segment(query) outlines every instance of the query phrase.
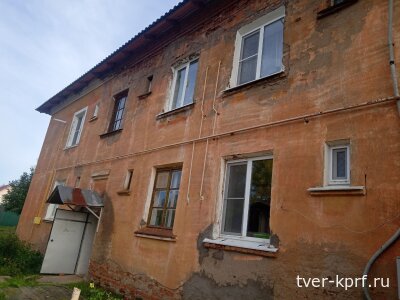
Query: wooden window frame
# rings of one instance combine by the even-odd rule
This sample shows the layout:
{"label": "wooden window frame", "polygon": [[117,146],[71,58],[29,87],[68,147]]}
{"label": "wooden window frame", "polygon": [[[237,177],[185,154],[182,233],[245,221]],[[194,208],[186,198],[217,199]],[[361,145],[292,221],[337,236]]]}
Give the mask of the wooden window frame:
{"label": "wooden window frame", "polygon": [[[182,166],[178,167],[162,168],[156,170],[152,195],[149,212],[147,220],[147,227],[164,229],[165,230],[172,230],[175,221],[176,213],[176,207],[174,208],[175,214],[173,223],[171,227],[165,227],[165,221],[166,211],[168,210],[169,192],[172,190],[178,190],[178,200],[179,198],[179,192],[181,185],[181,180],[179,183],[179,188],[171,189],[170,184],[171,184],[172,174],[175,171],[181,171],[181,176],[180,181],[182,178]],[[151,218],[154,207],[155,193],[161,190],[166,190],[166,198],[164,203],[163,210],[162,222],[163,226],[150,225]],[[169,172],[167,184],[166,188],[157,188],[157,182],[159,174],[163,172],[168,172]]]}
{"label": "wooden window frame", "polygon": [[[126,90],[114,96],[114,105],[112,114],[108,129],[108,132],[112,132],[117,131],[122,129],[125,110],[126,108],[126,104],[128,96],[128,90]],[[122,99],[125,99],[124,105],[122,109],[118,109],[119,105],[119,104]],[[118,111],[122,111],[121,118],[117,120],[116,118]],[[118,128],[114,128],[115,125],[119,120],[120,124]]]}

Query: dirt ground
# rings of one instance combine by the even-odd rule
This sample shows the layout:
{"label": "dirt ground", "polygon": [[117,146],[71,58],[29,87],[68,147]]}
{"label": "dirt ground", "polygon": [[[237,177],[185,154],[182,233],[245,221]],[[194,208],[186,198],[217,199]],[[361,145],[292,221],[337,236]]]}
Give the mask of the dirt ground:
{"label": "dirt ground", "polygon": [[[66,276],[42,276],[36,280],[41,285],[30,287],[7,287],[0,290],[4,293],[7,300],[44,300],[48,299],[55,300],[70,300],[72,295],[72,289],[61,285],[64,284],[79,282],[83,281],[83,278],[73,275]],[[6,280],[9,276],[0,276],[0,282]]]}
{"label": "dirt ground", "polygon": [[6,295],[6,299],[11,300],[43,300],[47,299],[56,300],[70,300],[72,294],[71,289],[61,286],[47,286],[42,286],[30,287],[8,288],[2,289],[2,292]]}

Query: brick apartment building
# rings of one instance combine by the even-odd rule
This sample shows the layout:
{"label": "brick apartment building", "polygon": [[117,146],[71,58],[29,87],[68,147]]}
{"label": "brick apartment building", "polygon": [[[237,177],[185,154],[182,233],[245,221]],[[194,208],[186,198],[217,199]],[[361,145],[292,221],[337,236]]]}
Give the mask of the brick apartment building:
{"label": "brick apartment building", "polygon": [[[17,231],[19,236],[45,253],[42,273],[86,274],[95,281],[133,299],[361,299],[363,292],[360,286],[346,290],[329,285],[318,288],[297,287],[296,277],[310,278],[361,277],[365,267],[375,252],[400,229],[400,120],[395,89],[396,71],[389,54],[388,31],[393,27],[393,45],[400,45],[400,1],[394,2],[392,27],[388,25],[390,1],[372,0],[319,1],[315,0],[272,1],[246,0],[185,0],[37,109],[52,116]],[[370,282],[375,277],[390,279],[390,285],[368,289],[374,299],[395,299],[397,295],[396,256],[400,256],[400,242],[395,240],[374,262],[368,274]],[[395,50],[394,62],[400,62],[400,50]]]}

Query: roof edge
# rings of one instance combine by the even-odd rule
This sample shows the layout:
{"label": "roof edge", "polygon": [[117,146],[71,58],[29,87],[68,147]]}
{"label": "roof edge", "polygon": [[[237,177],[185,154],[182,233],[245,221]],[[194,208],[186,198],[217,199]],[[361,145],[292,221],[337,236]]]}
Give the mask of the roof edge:
{"label": "roof edge", "polygon": [[[198,8],[209,0],[183,0],[167,12],[152,23],[129,40],[81,76],[38,107],[35,110],[41,113],[52,114],[52,109],[63,102],[65,99],[87,87],[89,83],[96,79],[104,79],[110,72],[110,66],[115,65],[118,61],[126,58],[126,56],[118,57],[124,54],[124,50],[135,45],[137,43],[140,47],[140,39],[142,38],[146,39],[146,34],[153,35],[161,29],[157,28],[167,21],[173,26],[175,21],[172,17],[176,14],[178,14],[186,9],[188,5],[192,5]],[[129,54],[129,51],[125,52]],[[113,60],[117,60],[114,63]]]}

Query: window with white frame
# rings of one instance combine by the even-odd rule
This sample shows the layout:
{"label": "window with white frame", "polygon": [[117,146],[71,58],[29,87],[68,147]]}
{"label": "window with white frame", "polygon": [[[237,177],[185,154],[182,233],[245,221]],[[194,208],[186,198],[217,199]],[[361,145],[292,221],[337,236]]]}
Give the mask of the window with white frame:
{"label": "window with white frame", "polygon": [[129,170],[128,170],[125,177],[124,184],[123,186],[124,190],[129,190],[131,189],[131,185],[133,176],[133,170],[131,169]]}
{"label": "window with white frame", "polygon": [[80,137],[82,132],[86,114],[87,110],[87,106],[85,108],[79,111],[74,114],[70,129],[69,135],[67,140],[66,147],[71,147],[76,145],[79,143]]}
{"label": "window with white frame", "polygon": [[271,156],[252,158],[227,162],[224,195],[223,212],[221,230],[222,235],[235,236],[245,238],[258,238],[269,239],[270,235],[270,226],[269,222],[270,218],[271,192],[273,159]]}
{"label": "window with white frame", "polygon": [[[44,219],[48,221],[53,221],[55,216],[55,213],[59,205],[50,203],[47,208],[46,214]],[[65,186],[66,182],[65,180],[56,180],[54,183],[52,191],[54,191],[55,188],[60,185],[63,186]]]}
{"label": "window with white frame", "polygon": [[282,60],[283,56],[283,36],[285,9],[284,7],[280,7],[249,24],[244,26],[238,30],[236,38],[233,68],[230,84],[231,88],[240,85],[281,72],[284,68]]}
{"label": "window with white frame", "polygon": [[194,102],[194,94],[197,74],[198,66],[198,59],[194,59],[180,66],[174,70],[174,76],[172,88],[172,97],[169,105],[168,110],[176,109],[192,103]]}
{"label": "window with white frame", "polygon": [[341,185],[339,184],[350,185],[350,147],[349,143],[337,143],[327,143],[327,165],[326,169],[328,174],[327,175],[327,181],[329,185]]}

